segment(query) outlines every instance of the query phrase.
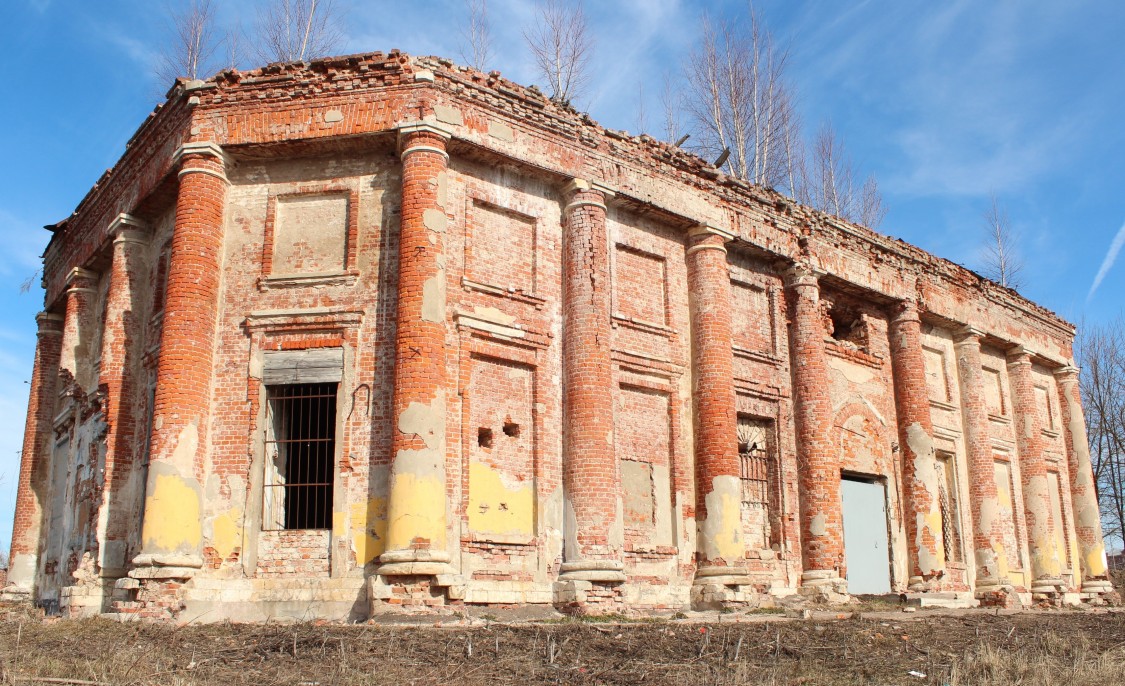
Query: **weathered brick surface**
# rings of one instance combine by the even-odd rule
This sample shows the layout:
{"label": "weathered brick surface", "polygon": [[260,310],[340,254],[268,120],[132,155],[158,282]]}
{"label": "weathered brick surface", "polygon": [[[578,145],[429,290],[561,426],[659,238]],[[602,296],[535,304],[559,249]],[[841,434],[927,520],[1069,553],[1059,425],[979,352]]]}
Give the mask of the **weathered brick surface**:
{"label": "weathered brick surface", "polygon": [[[549,603],[577,612],[751,603],[772,589],[841,590],[847,576],[840,477],[856,476],[886,485],[892,589],[969,590],[994,603],[1106,593],[1077,386],[1070,365],[1073,328],[1033,303],[919,249],[810,210],[774,193],[726,176],[676,147],[607,129],[501,77],[393,52],[281,65],[180,86],[132,140],[123,158],[56,230],[45,256],[46,310],[68,316],[42,322],[18,494],[11,581],[46,603],[70,601],[74,613],[101,603],[107,580],[129,571],[111,600],[115,611],[169,619],[229,580],[268,617],[271,588],[290,579],[314,589],[366,576],[374,611],[423,611],[441,605]],[[279,530],[267,507],[266,483],[280,474],[266,385],[268,353],[326,351],[339,360],[329,522],[321,529]],[[1008,369],[1007,354],[1020,345],[1033,352]]]}

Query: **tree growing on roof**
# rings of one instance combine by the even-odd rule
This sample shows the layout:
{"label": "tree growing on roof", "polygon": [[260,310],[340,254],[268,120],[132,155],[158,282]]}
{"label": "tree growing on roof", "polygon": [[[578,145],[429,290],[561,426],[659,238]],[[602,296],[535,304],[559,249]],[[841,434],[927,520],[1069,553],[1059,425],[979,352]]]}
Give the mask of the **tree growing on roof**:
{"label": "tree growing on roof", "polygon": [[562,0],[540,0],[536,15],[537,23],[524,29],[524,36],[540,76],[547,85],[549,97],[556,102],[567,103],[582,95],[588,83],[590,65],[593,54],[593,41],[581,1],[566,3]]}
{"label": "tree growing on roof", "polygon": [[1024,265],[1016,247],[1017,239],[1006,211],[1001,207],[993,193],[990,205],[984,213],[986,235],[983,258],[983,275],[1008,288],[1017,289],[1022,286],[1021,275]]}
{"label": "tree growing on roof", "polygon": [[206,77],[215,71],[213,57],[220,41],[220,33],[216,26],[213,0],[190,0],[178,10],[167,8],[171,37],[164,45],[164,52],[160,55],[156,70],[161,87],[167,87],[177,78],[198,79]]}
{"label": "tree growing on roof", "polygon": [[468,11],[468,20],[462,28],[462,43],[460,51],[462,58],[472,67],[480,71],[486,71],[493,58],[493,44],[491,30],[491,25],[488,14],[487,0],[464,0]]}
{"label": "tree growing on roof", "polygon": [[281,62],[304,61],[329,56],[340,47],[343,37],[340,27],[340,12],[333,0],[270,0],[258,12],[255,48],[260,59],[266,62]]}

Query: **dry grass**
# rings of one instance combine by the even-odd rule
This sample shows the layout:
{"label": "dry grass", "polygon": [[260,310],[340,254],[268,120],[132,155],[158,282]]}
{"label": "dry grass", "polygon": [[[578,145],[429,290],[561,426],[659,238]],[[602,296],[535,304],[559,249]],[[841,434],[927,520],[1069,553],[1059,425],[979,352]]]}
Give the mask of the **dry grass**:
{"label": "dry grass", "polygon": [[55,621],[20,612],[0,620],[0,684],[50,683],[21,680],[27,676],[129,685],[264,684],[348,685],[353,684],[639,684],[658,686],[666,684],[813,684],[831,686],[866,684],[981,685],[1125,684],[1125,613],[1057,611],[997,616],[986,611],[945,617],[924,612],[828,621],[796,620],[757,616],[724,616],[722,623],[659,621],[632,624],[579,622],[552,624],[420,627],[317,625],[216,625],[177,627],[151,624],[123,624],[103,620]]}

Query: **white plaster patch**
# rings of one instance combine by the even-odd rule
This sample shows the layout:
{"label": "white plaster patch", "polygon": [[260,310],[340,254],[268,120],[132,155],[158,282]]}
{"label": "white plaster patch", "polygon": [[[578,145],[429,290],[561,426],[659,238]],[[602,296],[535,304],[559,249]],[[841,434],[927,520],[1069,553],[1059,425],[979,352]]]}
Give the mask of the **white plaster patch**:
{"label": "white plaster patch", "polygon": [[814,536],[821,537],[827,535],[827,525],[826,516],[823,514],[817,514],[810,520],[810,534]]}
{"label": "white plaster patch", "polygon": [[442,104],[434,104],[434,110],[435,118],[440,122],[453,125],[463,125],[464,121],[461,111],[453,107]]}
{"label": "white plaster patch", "polygon": [[446,289],[444,271],[440,271],[426,280],[423,285],[423,298],[421,310],[421,316],[422,320],[435,323],[444,323],[446,306]]}
{"label": "white plaster patch", "polygon": [[514,142],[514,131],[506,123],[495,121],[490,121],[488,125],[488,132],[490,136],[506,142]]}
{"label": "white plaster patch", "polygon": [[437,233],[443,233],[447,230],[448,222],[448,217],[440,210],[430,208],[424,211],[423,216],[423,222],[426,228]]}

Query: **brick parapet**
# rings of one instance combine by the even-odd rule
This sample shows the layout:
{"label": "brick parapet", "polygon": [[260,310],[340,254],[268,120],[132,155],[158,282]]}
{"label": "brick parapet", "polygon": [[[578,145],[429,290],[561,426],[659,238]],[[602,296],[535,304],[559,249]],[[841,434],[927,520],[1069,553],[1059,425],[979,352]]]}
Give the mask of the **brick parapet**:
{"label": "brick parapet", "polygon": [[[817,262],[840,268],[838,275],[882,294],[898,297],[891,285],[893,271],[911,267],[920,272],[919,290],[933,312],[951,321],[988,320],[991,334],[1014,343],[1034,337],[1036,347],[1065,349],[1074,329],[1046,310],[966,270],[905,243],[805,208],[782,196],[718,172],[697,157],[668,144],[607,129],[547,100],[544,96],[497,76],[460,68],[437,58],[412,58],[394,51],[323,59],[308,63],[277,64],[249,72],[225,72],[210,80],[174,90],[172,99],[146,124],[110,178],[85,201],[69,226],[88,225],[93,206],[120,188],[121,180],[136,177],[146,164],[134,149],[143,141],[148,149],[163,140],[156,134],[193,121],[227,147],[330,137],[345,129],[350,134],[386,131],[420,111],[431,113],[435,100],[456,99],[474,109],[454,135],[496,147],[498,140],[488,138],[486,117],[499,117],[528,132],[589,140],[580,165],[591,174],[618,168],[619,174],[606,180],[643,203],[671,209],[665,199],[683,194],[649,192],[636,187],[636,179],[662,179],[669,189],[688,186],[712,197],[698,206],[717,217],[727,211],[739,216],[738,240],[775,254],[792,257],[799,250],[794,238],[805,227],[814,227],[809,245]],[[528,148],[511,147],[502,153],[534,166],[570,176],[575,173],[575,155],[561,153],[549,159],[527,155]],[[125,197],[142,197],[155,186],[148,183],[133,186]],[[947,300],[963,304],[951,309],[939,295],[956,291],[960,296]],[[51,263],[81,264],[83,259],[52,259]],[[356,99],[355,94],[376,91],[381,97]],[[988,302],[993,311],[987,313],[972,303]],[[432,74],[417,81],[419,70]]]}
{"label": "brick parapet", "polygon": [[1026,348],[1018,347],[1008,353],[1008,371],[1011,390],[1014,426],[1020,464],[1020,475],[1031,567],[1031,592],[1057,594],[1063,586],[1062,577],[1064,560],[1058,559],[1054,541],[1056,530],[1063,523],[1054,521],[1048,478],[1048,467],[1044,451],[1041,419],[1036,398],[1032,370],[1032,355]]}
{"label": "brick parapet", "polygon": [[733,371],[730,277],[725,244],[730,235],[702,225],[690,231],[686,253],[694,375],[693,394],[695,407],[696,518],[699,532],[697,562],[701,570],[711,567],[723,567],[733,574],[744,574],[746,549],[741,520],[741,473],[737,442],[737,421]]}
{"label": "brick parapet", "polygon": [[790,310],[789,318],[798,470],[800,495],[801,542],[805,585],[828,585],[839,581],[844,551],[840,487],[841,475],[839,461],[832,435],[833,408],[830,394],[824,338],[826,334],[820,307],[818,276],[808,267],[798,266],[789,271],[787,283]]}
{"label": "brick parapet", "polygon": [[38,327],[37,340],[22,447],[17,487],[7,583],[24,593],[30,593],[34,585],[43,520],[47,473],[56,401],[56,390],[63,333],[63,317],[42,311],[36,318]]}
{"label": "brick parapet", "polygon": [[1053,371],[1056,378],[1069,470],[1074,525],[1079,551],[1082,591],[1089,593],[1108,593],[1114,591],[1109,579],[1096,484],[1094,479],[1079,382],[1079,371],[1075,366],[1067,365]]}
{"label": "brick parapet", "polygon": [[606,202],[610,193],[578,178],[563,191],[563,242],[563,428],[564,550],[563,577],[589,581],[623,581],[623,548],[619,473],[614,447],[613,375],[611,353],[611,300],[609,254],[609,238],[606,225]]}
{"label": "brick parapet", "polygon": [[138,504],[130,502],[129,477],[137,462],[137,434],[140,424],[140,375],[148,308],[144,287],[148,278],[148,247],[150,231],[145,223],[132,215],[122,214],[109,227],[108,232],[113,238],[109,285],[104,308],[104,325],[101,343],[99,387],[104,393],[103,413],[106,424],[103,493],[103,505],[109,513],[98,519],[104,525],[104,532],[100,532],[103,576],[122,576],[126,560],[107,557],[123,549],[132,525],[131,514]]}
{"label": "brick parapet", "polygon": [[446,257],[444,249],[448,227],[446,131],[420,123],[401,130],[402,194],[394,381],[392,404],[392,429],[387,541],[381,560],[380,575],[441,574],[451,557],[447,550],[446,475],[447,442]]}
{"label": "brick parapet", "polygon": [[922,343],[921,320],[916,302],[908,300],[900,304],[890,323],[890,345],[899,439],[903,472],[905,521],[911,567],[909,584],[912,590],[925,591],[940,583],[945,573],[946,563],[942,538],[943,530],[937,467],[935,459],[934,437]]}
{"label": "brick parapet", "polygon": [[175,156],[180,162],[176,210],[166,282],[161,348],[158,365],[140,553],[133,561],[134,565],[167,568],[170,575],[181,575],[202,565],[202,487],[206,464],[224,232],[225,199],[228,187],[223,156],[205,145],[196,145]]}

